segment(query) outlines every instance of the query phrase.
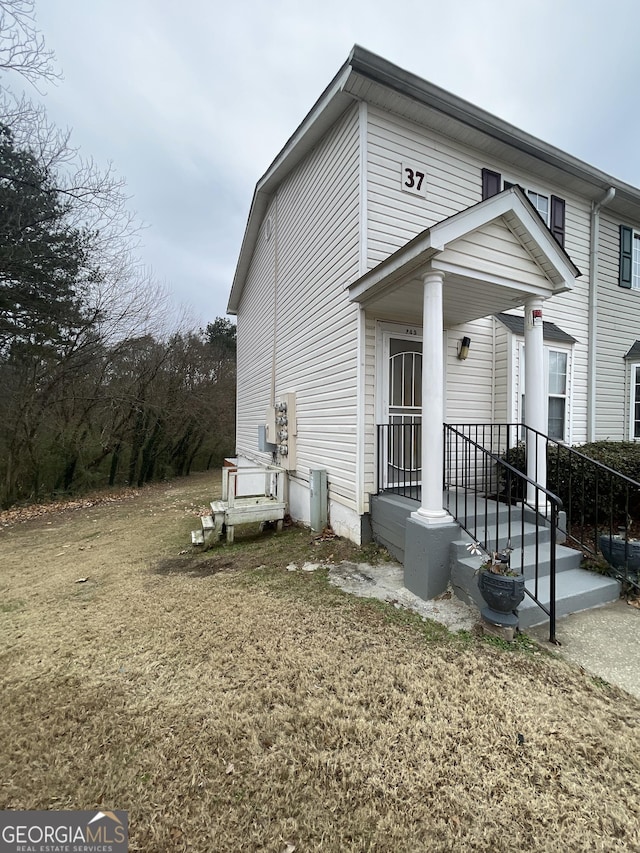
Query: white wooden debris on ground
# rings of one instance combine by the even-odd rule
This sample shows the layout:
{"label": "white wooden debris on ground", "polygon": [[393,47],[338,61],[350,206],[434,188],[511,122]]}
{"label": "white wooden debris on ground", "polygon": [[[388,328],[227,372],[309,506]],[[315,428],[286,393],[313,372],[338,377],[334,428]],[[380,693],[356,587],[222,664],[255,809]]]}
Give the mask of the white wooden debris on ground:
{"label": "white wooden debris on ground", "polygon": [[234,529],[237,524],[277,522],[277,531],[281,531],[286,510],[286,502],[284,498],[285,469],[275,466],[248,466],[233,467],[225,466],[222,470],[222,499],[211,503],[211,515],[201,518],[202,529],[192,531],[192,545],[205,545],[219,541],[226,530],[226,542],[231,543],[234,539]]}

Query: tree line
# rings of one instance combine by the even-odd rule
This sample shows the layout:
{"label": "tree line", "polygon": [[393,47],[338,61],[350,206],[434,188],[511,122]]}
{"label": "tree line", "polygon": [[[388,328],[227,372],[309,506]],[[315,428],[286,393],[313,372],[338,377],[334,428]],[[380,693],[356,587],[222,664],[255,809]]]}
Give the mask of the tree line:
{"label": "tree line", "polygon": [[123,183],[110,168],[102,170],[72,148],[69,135],[50,124],[42,107],[13,94],[6,81],[16,74],[32,82],[52,79],[56,74],[52,58],[35,27],[33,0],[0,0],[0,506],[7,507],[18,501],[35,500],[103,485],[140,484],[220,463],[234,448],[236,326],[220,317],[202,329],[174,319],[165,293],[137,260],[138,226],[129,211]]}

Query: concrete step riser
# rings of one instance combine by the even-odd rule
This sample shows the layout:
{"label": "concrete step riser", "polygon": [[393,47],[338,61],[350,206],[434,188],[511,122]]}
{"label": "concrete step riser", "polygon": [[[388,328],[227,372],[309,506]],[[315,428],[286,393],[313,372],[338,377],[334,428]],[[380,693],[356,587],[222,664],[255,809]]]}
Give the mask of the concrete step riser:
{"label": "concrete step riser", "polygon": [[[526,546],[523,553],[520,549],[514,550],[511,556],[510,566],[517,573],[523,573],[527,579],[535,578],[536,570],[535,547]],[[579,552],[559,545],[556,550],[556,574],[576,569],[580,567],[582,556]],[[538,577],[547,577],[550,573],[550,561],[549,556],[550,546],[548,542],[539,547],[538,556]],[[464,555],[452,548],[451,555],[452,565],[457,564],[470,568],[476,569],[481,561],[479,557],[471,558],[465,548]]]}
{"label": "concrete step riser", "polygon": [[[620,584],[612,578],[598,576],[593,573],[578,569],[562,578],[556,578],[559,586],[556,592],[556,619],[560,618],[569,614],[597,607],[617,601],[620,596]],[[519,624],[521,629],[525,629],[548,622],[548,618],[542,609],[531,599],[527,596],[518,609]],[[548,608],[549,604],[548,584],[541,580],[539,584],[538,599]],[[565,579],[570,583],[572,589],[565,589],[563,583]],[[526,585],[535,594],[533,582]]]}
{"label": "concrete step riser", "polygon": [[[556,576],[556,617],[610,603],[618,599],[621,585],[612,579],[577,568]],[[485,605],[477,584],[477,577],[471,567],[457,563],[452,566],[451,581],[456,596],[467,603],[474,603],[480,610]],[[528,596],[526,596],[517,611],[520,628],[526,629],[532,626],[548,622],[547,614]],[[548,608],[549,604],[549,577],[539,577],[537,598]],[[527,580],[526,585],[531,594],[535,594],[535,584],[533,580]]]}
{"label": "concrete step riser", "polygon": [[[551,537],[549,528],[538,527],[537,533],[534,526],[526,526],[523,534],[521,529],[509,531],[506,525],[499,528],[497,534],[497,542],[500,550],[506,547],[509,541],[511,546],[514,551],[524,546],[534,546],[536,542],[540,545],[549,543]],[[473,537],[468,536],[452,543],[452,548],[461,557],[469,556],[468,546]],[[496,536],[496,530],[489,528],[489,542],[491,550],[495,550]],[[477,540],[481,543],[485,541],[484,529],[478,529],[477,534]]]}

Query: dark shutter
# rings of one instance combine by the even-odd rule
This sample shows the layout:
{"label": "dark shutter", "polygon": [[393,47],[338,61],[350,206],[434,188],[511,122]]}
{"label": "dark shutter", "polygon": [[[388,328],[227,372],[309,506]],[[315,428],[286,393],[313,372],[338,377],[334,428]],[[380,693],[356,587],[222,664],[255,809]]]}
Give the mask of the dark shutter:
{"label": "dark shutter", "polygon": [[633,232],[632,228],[620,224],[620,255],[619,278],[619,286],[626,288],[631,288],[632,280],[632,265],[633,243]]}
{"label": "dark shutter", "polygon": [[501,189],[501,174],[484,168],[482,170],[482,201],[499,193]]}
{"label": "dark shutter", "polygon": [[550,221],[550,230],[560,245],[564,247],[565,239],[565,200],[552,195],[551,198]]}

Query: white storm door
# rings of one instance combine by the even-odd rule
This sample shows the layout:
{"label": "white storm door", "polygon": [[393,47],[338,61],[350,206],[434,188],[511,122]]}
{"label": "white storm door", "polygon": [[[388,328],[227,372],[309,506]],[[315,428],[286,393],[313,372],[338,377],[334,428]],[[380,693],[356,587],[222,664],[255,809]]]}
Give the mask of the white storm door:
{"label": "white storm door", "polygon": [[386,487],[416,485],[421,482],[421,438],[422,406],[422,341],[416,337],[396,337],[389,335],[384,347],[387,358],[386,397],[385,401],[386,415],[385,421],[388,425],[388,437],[386,443]]}

